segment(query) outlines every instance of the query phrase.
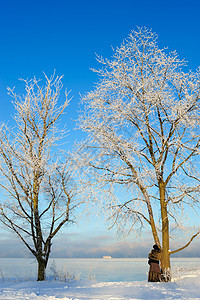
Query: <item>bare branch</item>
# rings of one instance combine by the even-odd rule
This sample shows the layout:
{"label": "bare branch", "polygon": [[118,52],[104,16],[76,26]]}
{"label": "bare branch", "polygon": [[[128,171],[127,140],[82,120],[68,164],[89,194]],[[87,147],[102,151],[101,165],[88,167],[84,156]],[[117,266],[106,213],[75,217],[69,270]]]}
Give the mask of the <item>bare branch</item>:
{"label": "bare branch", "polygon": [[192,236],[187,244],[180,248],[176,250],[171,251],[170,249],[169,251],[170,256],[172,254],[174,254],[184,249],[189,246],[194,239],[195,238],[200,234],[200,231],[197,232],[197,233]]}

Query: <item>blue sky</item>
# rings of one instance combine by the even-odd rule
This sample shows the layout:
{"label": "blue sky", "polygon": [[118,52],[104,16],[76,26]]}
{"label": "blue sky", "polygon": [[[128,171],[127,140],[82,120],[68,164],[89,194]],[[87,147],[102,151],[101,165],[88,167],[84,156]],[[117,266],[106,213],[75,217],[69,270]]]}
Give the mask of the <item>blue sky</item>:
{"label": "blue sky", "polygon": [[[98,68],[95,53],[108,58],[112,55],[112,47],[118,47],[130,32],[138,26],[146,26],[158,34],[160,47],[167,47],[171,50],[176,50],[181,58],[185,58],[188,63],[189,68],[195,70],[200,64],[200,25],[199,21],[200,1],[196,0],[185,1],[181,0],[170,0],[166,1],[154,0],[145,0],[141,1],[127,0],[75,1],[77,0],[21,1],[8,0],[0,2],[0,117],[1,121],[8,121],[14,112],[10,97],[7,94],[6,88],[16,86],[16,91],[23,91],[23,84],[17,78],[42,78],[43,71],[50,76],[56,68],[57,75],[64,75],[63,81],[64,87],[71,91],[72,100],[66,118],[66,123],[73,133],[69,134],[69,139],[73,142],[74,138],[81,139],[81,133],[73,130],[80,100],[79,93],[83,94],[91,89],[98,80],[97,75],[90,70],[90,68]],[[82,238],[86,235],[93,251],[100,255],[96,248],[92,248],[94,237],[99,236],[99,250],[105,243],[110,246],[119,242],[115,237],[115,231],[107,232],[105,225],[99,225],[99,219],[93,218],[86,223],[82,220],[78,226],[67,230],[73,237],[71,244],[75,245]],[[5,232],[2,238],[6,246],[12,243],[9,239],[10,235]],[[124,246],[120,244],[119,253],[124,253]],[[133,246],[132,251],[133,255],[137,252]],[[140,242],[145,244],[145,238]],[[130,243],[135,242],[129,238]],[[148,240],[145,245],[150,245]]]}

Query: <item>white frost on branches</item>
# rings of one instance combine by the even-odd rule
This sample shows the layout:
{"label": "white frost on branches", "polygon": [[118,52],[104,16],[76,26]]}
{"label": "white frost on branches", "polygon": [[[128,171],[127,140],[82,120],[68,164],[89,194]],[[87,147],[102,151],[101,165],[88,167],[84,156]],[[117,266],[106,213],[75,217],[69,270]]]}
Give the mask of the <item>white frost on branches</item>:
{"label": "white frost on branches", "polygon": [[[200,121],[199,107],[200,99],[200,68],[195,72],[183,72],[186,65],[185,61],[179,59],[175,51],[170,53],[165,49],[158,49],[157,37],[152,31],[145,28],[139,28],[138,31],[133,31],[116,51],[110,60],[101,57],[97,58],[102,66],[101,70],[93,70],[99,74],[99,81],[94,90],[83,96],[84,110],[79,122],[80,128],[90,134],[83,151],[86,164],[90,173],[90,182],[94,184],[95,188],[100,187],[98,197],[101,197],[103,186],[106,191],[103,197],[103,205],[110,214],[111,223],[117,225],[123,230],[127,232],[127,227],[132,230],[137,225],[143,226],[151,223],[150,216],[153,212],[157,229],[160,230],[161,213],[159,189],[161,183],[165,184],[165,204],[168,208],[168,216],[172,222],[179,227],[184,224],[188,208],[199,211],[199,192],[200,182],[199,177]],[[151,206],[152,212],[148,211]]]}
{"label": "white frost on branches", "polygon": [[0,184],[1,188],[5,193],[1,200],[0,209],[0,219],[3,224],[16,233],[38,261],[38,280],[44,280],[44,275],[51,249],[52,240],[59,230],[65,225],[73,221],[76,209],[82,202],[80,195],[80,190],[75,176],[76,168],[73,163],[72,154],[68,154],[61,149],[60,141],[66,133],[64,129],[60,129],[58,121],[68,105],[69,102],[67,90],[65,93],[65,100],[63,104],[59,106],[59,99],[63,85],[61,81],[62,77],[55,76],[55,73],[50,79],[45,75],[45,86],[41,86],[39,81],[35,78],[25,82],[25,95],[21,96],[16,94],[13,89],[8,89],[13,101],[16,111],[14,118],[17,127],[10,129],[6,126],[2,126],[0,137],[0,170],[1,180]]}

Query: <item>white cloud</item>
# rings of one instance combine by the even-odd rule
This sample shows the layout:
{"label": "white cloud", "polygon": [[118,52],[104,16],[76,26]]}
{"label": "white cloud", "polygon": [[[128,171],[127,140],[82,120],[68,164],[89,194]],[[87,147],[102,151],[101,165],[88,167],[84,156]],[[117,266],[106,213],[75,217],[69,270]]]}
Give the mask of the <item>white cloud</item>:
{"label": "white cloud", "polygon": [[[115,258],[132,257],[147,257],[152,247],[153,243],[151,238],[141,239],[132,237],[126,240],[117,240],[112,234],[108,232],[100,234],[95,235],[94,233],[84,235],[83,233],[77,233],[62,233],[55,239],[53,241],[51,256],[53,258],[100,258],[105,255],[110,255]],[[32,257],[30,252],[26,248],[17,238],[12,238],[10,239],[5,237],[0,240],[1,247],[0,248],[0,257]],[[200,242],[197,240],[192,243],[189,247],[173,256],[171,257],[200,257],[199,246],[200,248]],[[184,244],[176,243],[171,245],[173,250],[179,247]]]}

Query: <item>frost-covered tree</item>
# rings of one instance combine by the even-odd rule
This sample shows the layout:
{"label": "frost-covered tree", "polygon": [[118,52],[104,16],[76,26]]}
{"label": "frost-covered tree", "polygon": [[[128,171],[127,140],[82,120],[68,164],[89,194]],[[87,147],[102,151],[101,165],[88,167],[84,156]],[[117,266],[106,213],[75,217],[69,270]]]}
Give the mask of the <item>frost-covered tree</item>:
{"label": "frost-covered tree", "polygon": [[[200,72],[184,72],[185,62],[180,60],[175,52],[170,53],[165,49],[159,49],[157,42],[157,37],[152,31],[145,28],[138,28],[138,31],[133,31],[129,36],[115,52],[110,60],[97,57],[102,66],[100,70],[94,70],[100,77],[95,89],[83,97],[84,111],[80,120],[80,127],[89,134],[87,144],[84,148],[84,157],[90,173],[90,181],[94,183],[95,193],[100,199],[100,193],[107,192],[103,196],[106,208],[110,208],[110,219],[113,225],[117,225],[124,230],[129,230],[146,225],[150,226],[154,242],[160,245],[162,249],[162,265],[163,271],[170,270],[170,255],[183,249],[199,234],[198,229],[192,233],[183,247],[170,252],[170,225],[180,227],[182,221],[193,210],[199,211],[199,191],[200,183],[199,179],[200,117],[199,105],[200,97]],[[97,194],[97,187],[101,187],[101,192]]]}
{"label": "frost-covered tree", "polygon": [[81,202],[78,196],[78,188],[74,179],[74,167],[69,155],[66,159],[59,142],[65,134],[65,130],[60,128],[58,121],[68,105],[68,93],[65,91],[65,100],[63,104],[59,106],[59,99],[62,87],[61,77],[56,77],[54,74],[50,79],[45,76],[46,81],[44,86],[40,86],[40,82],[34,79],[25,82],[25,94],[22,96],[15,94],[14,90],[9,89],[16,111],[14,118],[16,126],[10,129],[6,126],[2,126],[0,137],[0,170],[1,180],[0,185],[5,194],[1,196],[0,213],[0,221],[8,228],[16,234],[35,257],[38,264],[38,281],[45,280],[45,272],[51,250],[52,240],[63,226],[74,220],[74,213],[76,208]]}

